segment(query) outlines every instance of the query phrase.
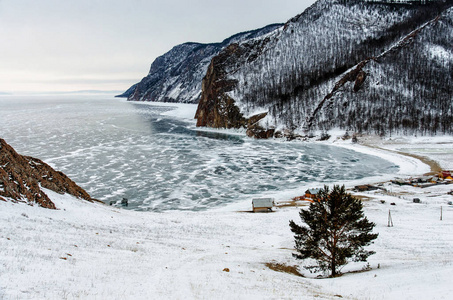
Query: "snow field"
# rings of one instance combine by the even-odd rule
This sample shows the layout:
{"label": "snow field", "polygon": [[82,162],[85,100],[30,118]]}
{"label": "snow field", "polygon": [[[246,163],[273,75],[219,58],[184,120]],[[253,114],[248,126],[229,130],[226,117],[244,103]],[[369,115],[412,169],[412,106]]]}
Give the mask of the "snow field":
{"label": "snow field", "polygon": [[[2,233],[0,238],[2,246],[1,264],[6,267],[1,276],[2,289],[9,298],[34,299],[89,298],[129,299],[200,298],[215,295],[228,298],[236,296],[244,297],[259,296],[267,281],[274,272],[263,268],[261,261],[265,262],[270,256],[267,251],[278,246],[279,240],[271,241],[265,232],[252,237],[248,236],[249,226],[263,226],[269,215],[254,215],[254,220],[248,220],[239,213],[229,213],[235,218],[224,218],[221,213],[174,213],[168,214],[140,213],[85,203],[71,197],[57,195],[49,191],[52,198],[58,200],[59,211],[49,211],[36,207],[6,203],[2,203]],[[239,279],[249,282],[250,291],[234,289]],[[240,223],[245,228],[237,232],[236,227]],[[224,272],[223,268],[230,268],[230,273]],[[250,258],[250,252],[256,253]],[[248,279],[252,273],[253,280]]]}
{"label": "snow field", "polygon": [[418,137],[403,137],[397,136],[382,141],[382,147],[392,150],[396,150],[417,155],[428,157],[439,163],[444,170],[453,170],[453,138],[450,136],[438,136],[430,137],[432,136]]}
{"label": "snow field", "polygon": [[[0,202],[0,265],[3,269],[0,275],[0,293],[3,299],[260,299],[337,299],[339,294],[346,299],[446,299],[453,294],[450,275],[453,270],[451,251],[453,244],[453,209],[445,203],[449,198],[444,193],[449,187],[444,185],[440,191],[430,187],[428,191],[412,188],[394,186],[391,191],[396,194],[411,193],[422,200],[421,204],[412,204],[410,194],[401,198],[373,193],[364,193],[373,200],[364,202],[365,212],[369,219],[377,224],[375,231],[380,234],[375,244],[369,247],[378,253],[368,258],[372,270],[361,273],[346,273],[350,271],[361,271],[365,263],[352,263],[343,268],[344,276],[333,279],[320,279],[301,268],[306,278],[270,270],[265,265],[268,261],[289,265],[304,265],[292,257],[293,237],[287,222],[292,219],[299,223],[298,208],[285,208],[269,214],[212,211],[202,212],[185,212],[177,211],[165,213],[137,212],[84,202],[69,196],[63,196],[47,191],[60,209],[55,211],[19,204]],[[394,227],[387,227],[389,208],[391,211]],[[439,221],[441,204],[443,208],[443,221]],[[437,193],[442,196],[430,197]]]}
{"label": "snow field", "polygon": [[[451,249],[453,245],[453,237],[451,230],[453,223],[453,208],[446,203],[452,198],[445,193],[452,188],[447,186],[441,187],[432,187],[430,191],[409,187],[385,187],[394,193],[403,195],[398,197],[381,195],[381,192],[364,194],[375,198],[369,201],[364,202],[365,212],[369,219],[377,224],[375,231],[379,233],[379,237],[371,247],[377,253],[369,258],[369,262],[373,270],[360,274],[347,274],[339,280],[328,280],[333,282],[334,290],[341,294],[362,295],[356,299],[448,299],[453,293],[450,274],[453,268],[451,254]],[[411,203],[414,196],[422,200],[421,204]],[[393,223],[394,227],[388,227],[389,210]],[[442,205],[443,220],[440,222],[440,209]],[[442,196],[432,196],[437,193]],[[382,205],[381,200],[387,201]],[[389,203],[396,203],[395,207]]]}

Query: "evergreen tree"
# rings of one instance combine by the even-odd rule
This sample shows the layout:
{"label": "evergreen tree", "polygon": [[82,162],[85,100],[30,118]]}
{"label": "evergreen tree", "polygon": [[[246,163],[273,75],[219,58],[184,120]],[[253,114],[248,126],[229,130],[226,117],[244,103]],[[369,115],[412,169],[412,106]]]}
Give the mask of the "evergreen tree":
{"label": "evergreen tree", "polygon": [[299,259],[305,259],[310,258],[316,260],[317,265],[305,267],[311,271],[330,271],[332,277],[337,275],[340,268],[348,263],[348,260],[359,261],[366,261],[369,256],[375,253],[374,251],[367,251],[363,249],[373,241],[379,235],[371,233],[375,225],[364,216],[362,204],[360,200],[345,192],[345,187],[336,185],[331,192],[327,186],[320,191],[308,210],[301,210],[299,215],[306,226],[300,226],[291,220],[290,223],[291,230],[295,235],[295,248],[298,253],[292,255]]}

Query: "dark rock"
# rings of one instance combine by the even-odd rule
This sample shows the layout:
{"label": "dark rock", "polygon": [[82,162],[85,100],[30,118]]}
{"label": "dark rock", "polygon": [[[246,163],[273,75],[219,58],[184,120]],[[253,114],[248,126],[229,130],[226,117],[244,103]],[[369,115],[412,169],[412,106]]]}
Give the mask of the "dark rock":
{"label": "dark rock", "polygon": [[248,119],[247,123],[247,127],[249,127],[254,125],[264,118],[268,115],[267,111],[266,113],[263,113],[252,116]]}
{"label": "dark rock", "polygon": [[243,115],[235,104],[235,100],[226,94],[237,86],[238,82],[227,78],[226,76],[227,72],[226,67],[230,68],[239,58],[246,57],[247,61],[251,62],[256,58],[260,50],[263,49],[265,44],[269,42],[269,38],[245,46],[237,44],[231,44],[218,55],[213,58],[202,83],[202,93],[195,117],[197,120],[197,127],[230,128],[248,128],[249,132],[248,135],[263,139],[265,135],[268,138],[273,136],[274,130],[267,130],[263,131],[256,123],[267,115],[267,113],[260,114],[247,119]]}
{"label": "dark rock", "polygon": [[321,134],[320,141],[325,141],[330,139],[331,135],[330,135],[326,132],[324,132]]}
{"label": "dark rock", "polygon": [[274,137],[277,138],[283,138],[284,136],[282,132],[281,131],[277,131],[274,133]]}
{"label": "dark rock", "polygon": [[274,135],[275,129],[265,129],[262,127],[258,125],[253,125],[248,128],[246,132],[247,136],[252,137],[258,139],[268,139],[274,137]]}
{"label": "dark rock", "polygon": [[225,78],[225,72],[222,68],[228,61],[234,59],[235,55],[240,55],[241,50],[238,44],[232,44],[225,49],[222,54],[213,58],[206,74],[202,82],[202,95],[196,112],[197,126],[220,128],[239,128],[244,127],[247,121],[236,105],[234,100],[226,94],[234,88],[237,82]]}
{"label": "dark rock", "polygon": [[366,80],[367,74],[362,70],[360,70],[356,78],[353,90],[355,91],[353,92],[358,92],[362,86],[365,80]]}

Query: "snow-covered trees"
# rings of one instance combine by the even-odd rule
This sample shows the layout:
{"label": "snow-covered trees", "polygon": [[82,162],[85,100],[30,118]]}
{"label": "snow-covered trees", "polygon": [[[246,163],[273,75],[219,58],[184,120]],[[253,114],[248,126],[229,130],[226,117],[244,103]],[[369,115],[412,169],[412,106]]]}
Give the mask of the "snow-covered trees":
{"label": "snow-covered trees", "polygon": [[[337,128],[361,133],[384,134],[420,134],[453,133],[453,109],[451,102],[453,95],[453,53],[447,42],[453,38],[453,11],[448,2],[406,5],[391,3],[365,3],[361,1],[328,1],[320,0],[302,14],[289,21],[279,33],[274,35],[264,49],[257,49],[257,58],[252,61],[236,61],[234,72],[227,72],[227,79],[236,79],[239,83],[231,95],[245,115],[258,111],[269,110],[268,120],[277,127],[290,129],[293,125],[299,129],[322,130]],[[344,75],[365,60],[370,60],[363,69],[366,78],[357,87],[352,80],[338,88],[332,97],[324,101]],[[394,47],[406,38],[406,42],[399,47]],[[423,30],[411,34],[423,26]],[[249,46],[243,43],[241,47]]]}

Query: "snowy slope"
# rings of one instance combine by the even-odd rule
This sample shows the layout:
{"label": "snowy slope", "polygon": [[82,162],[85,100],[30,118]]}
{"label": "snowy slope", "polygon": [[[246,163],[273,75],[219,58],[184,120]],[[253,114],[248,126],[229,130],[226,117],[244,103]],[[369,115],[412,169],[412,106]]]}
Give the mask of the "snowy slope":
{"label": "snowy slope", "polygon": [[[216,74],[224,74],[222,78],[211,83],[207,80],[201,99],[216,102],[207,106],[203,116],[211,112],[213,107],[224,107],[233,101],[246,119],[257,112],[268,112],[268,116],[261,122],[264,127],[305,131],[328,130],[335,127],[358,132],[385,134],[398,133],[404,134],[417,133],[452,133],[453,110],[451,104],[453,92],[452,61],[453,54],[450,43],[453,29],[451,2],[435,1],[409,5],[394,3],[334,0],[334,1],[320,0],[300,15],[287,22],[283,28],[272,35],[240,43],[234,50],[226,49],[219,53]],[[221,81],[233,88],[213,94]],[[230,124],[235,122],[216,122],[222,124]]]}
{"label": "snowy slope", "polygon": [[[366,215],[377,224],[375,231],[380,235],[372,247],[377,253],[369,258],[371,270],[360,273],[346,273],[363,270],[364,264],[351,264],[342,269],[346,274],[336,279],[320,279],[301,268],[305,278],[269,269],[266,262],[291,266],[303,266],[304,262],[296,261],[292,256],[293,238],[288,225],[290,219],[300,222],[297,207],[280,209],[270,214],[255,214],[223,211],[199,212],[144,213],[113,208],[46,191],[60,210],[51,210],[0,201],[0,266],[0,299],[263,299],[336,299],[340,298],[348,299],[447,299],[453,292],[451,284],[453,236],[451,230],[453,223],[453,208],[445,204],[451,196],[443,194],[447,189],[406,190],[403,198],[381,195],[367,195],[375,198],[364,203]],[[408,192],[422,199],[423,204],[412,204]],[[394,227],[387,227],[388,210],[391,209]],[[443,205],[443,221],[439,221],[440,205]],[[398,187],[387,187],[395,193],[400,192]],[[390,206],[389,202],[395,202],[397,206]],[[379,200],[387,200],[384,205]]]}

